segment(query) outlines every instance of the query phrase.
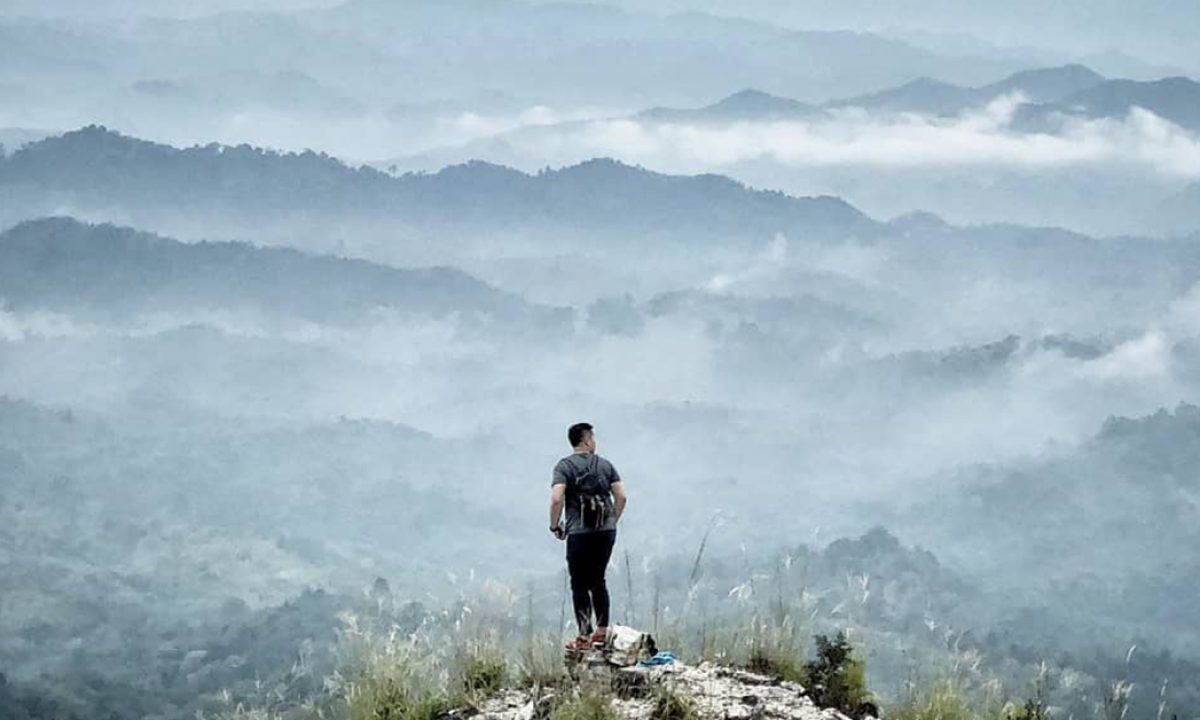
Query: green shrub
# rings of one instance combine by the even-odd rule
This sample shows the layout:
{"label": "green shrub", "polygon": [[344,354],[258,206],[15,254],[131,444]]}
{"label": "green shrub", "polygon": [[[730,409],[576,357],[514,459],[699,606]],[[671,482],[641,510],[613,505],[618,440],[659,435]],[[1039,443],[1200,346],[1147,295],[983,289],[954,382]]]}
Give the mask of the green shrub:
{"label": "green shrub", "polygon": [[842,631],[831,640],[825,635],[816,635],[817,655],[816,659],[805,664],[803,670],[809,694],[816,705],[823,708],[834,708],[853,718],[860,718],[877,713],[865,684],[865,667],[862,661],[853,657],[853,649]]}

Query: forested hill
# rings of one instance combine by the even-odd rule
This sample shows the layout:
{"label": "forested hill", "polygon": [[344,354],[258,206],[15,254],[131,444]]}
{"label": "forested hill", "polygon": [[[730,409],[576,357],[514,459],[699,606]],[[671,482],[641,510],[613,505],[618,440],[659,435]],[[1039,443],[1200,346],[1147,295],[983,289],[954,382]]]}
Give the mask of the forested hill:
{"label": "forested hill", "polygon": [[279,153],[246,146],[228,147],[213,144],[182,149],[127,137],[96,125],[27,145],[0,163],[0,192],[45,216],[56,206],[124,211],[135,222],[143,212],[182,214],[199,219],[199,212],[244,218],[319,217],[387,218],[413,225],[460,225],[485,222],[491,227],[538,224],[573,227],[602,223],[615,230],[701,230],[710,234],[771,234],[781,231],[820,237],[872,234],[879,225],[842,200],[832,197],[796,198],[778,192],[753,190],[720,175],[669,176],[603,159],[532,175],[478,161],[451,167],[433,174],[409,174],[396,177],[368,168],[353,168],[328,155],[313,153]]}
{"label": "forested hill", "polygon": [[112,225],[90,225],[67,218],[50,218],[23,223],[0,235],[0,297],[10,309],[46,309],[92,316],[120,316],[128,313],[240,308],[255,309],[320,321],[337,321],[358,318],[379,307],[398,313],[441,317],[453,314],[507,318],[525,316],[546,322],[570,320],[570,310],[534,306],[456,269],[442,267],[413,269],[391,268],[363,261],[311,255],[288,249],[258,247],[242,243],[220,242],[185,243]]}

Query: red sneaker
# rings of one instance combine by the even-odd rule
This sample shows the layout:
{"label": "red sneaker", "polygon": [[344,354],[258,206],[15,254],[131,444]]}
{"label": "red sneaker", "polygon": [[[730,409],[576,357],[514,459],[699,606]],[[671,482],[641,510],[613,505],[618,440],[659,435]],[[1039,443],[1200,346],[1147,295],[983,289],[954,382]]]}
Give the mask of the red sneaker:
{"label": "red sneaker", "polygon": [[598,631],[591,635],[590,640],[591,644],[595,646],[605,646],[607,643],[607,633]]}
{"label": "red sneaker", "polygon": [[591,639],[586,635],[580,635],[575,638],[566,642],[564,646],[567,651],[581,651],[590,649],[591,645]]}

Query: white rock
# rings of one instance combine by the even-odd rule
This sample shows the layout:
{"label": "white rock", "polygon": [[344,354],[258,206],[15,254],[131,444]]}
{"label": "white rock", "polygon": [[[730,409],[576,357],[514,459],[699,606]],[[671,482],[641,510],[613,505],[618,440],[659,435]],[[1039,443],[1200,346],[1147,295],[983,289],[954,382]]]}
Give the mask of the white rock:
{"label": "white rock", "polygon": [[[588,673],[603,672],[615,678],[622,674],[636,675],[637,679],[621,681],[647,688],[636,697],[615,699],[613,704],[624,720],[646,720],[651,716],[654,704],[653,687],[667,687],[691,699],[702,715],[725,720],[850,720],[844,715],[834,710],[817,708],[799,685],[743,670],[704,663],[697,667],[676,663],[671,665],[617,670],[589,669]],[[504,690],[479,706],[479,720],[535,720],[538,701],[529,690]]]}

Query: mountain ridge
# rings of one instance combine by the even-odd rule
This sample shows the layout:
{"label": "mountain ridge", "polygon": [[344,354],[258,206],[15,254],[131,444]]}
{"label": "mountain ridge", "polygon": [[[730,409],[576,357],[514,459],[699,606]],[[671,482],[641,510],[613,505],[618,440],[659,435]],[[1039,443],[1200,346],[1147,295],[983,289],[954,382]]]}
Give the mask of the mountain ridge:
{"label": "mountain ridge", "polygon": [[0,293],[9,309],[31,308],[111,311],[158,311],[194,307],[249,307],[286,312],[316,320],[353,319],[376,308],[385,307],[404,312],[442,317],[459,312],[484,316],[510,316],[531,312],[547,321],[566,318],[560,310],[532,306],[457,269],[446,267],[403,269],[374,264],[364,260],[315,255],[288,248],[261,247],[242,242],[209,242],[189,243],[110,224],[88,224],[63,216],[24,222],[0,234]]}
{"label": "mountain ridge", "polygon": [[1152,81],[1114,79],[1078,91],[1053,102],[1020,106],[1013,121],[1014,127],[1031,131],[1042,131],[1057,127],[1056,116],[1079,117],[1090,119],[1122,119],[1136,107],[1146,110],[1189,131],[1200,132],[1200,83],[1183,76],[1174,76]]}
{"label": "mountain ridge", "polygon": [[[244,220],[321,216],[392,219],[427,229],[486,222],[490,228],[551,223],[571,227],[600,223],[622,232],[683,232],[695,228],[736,237],[751,229],[759,236],[785,232],[831,236],[870,235],[883,226],[846,202],[830,196],[798,197],[752,188],[721,175],[682,176],[659,173],[609,159],[595,159],[564,168],[532,174],[481,161],[449,166],[435,173],[414,173],[392,176],[366,166],[352,167],[324,153],[281,153],[241,145],[234,147],[211,144],[181,149],[126,136],[99,126],[87,127],[27,145],[0,162],[0,186],[29,205],[26,215],[49,215],[61,204],[74,203],[103,211],[191,214],[231,213]],[[154,228],[135,215],[133,224]]]}
{"label": "mountain ridge", "polygon": [[[834,99],[815,105],[809,105],[787,98],[772,96],[777,103],[796,103],[812,113],[846,107],[856,107],[897,112],[922,112],[943,114],[961,111],[969,106],[985,103],[999,95],[1020,91],[1034,103],[1056,102],[1068,96],[1111,81],[1080,63],[1060,66],[1035,68],[1015,72],[994,82],[972,86],[960,85],[928,76],[921,76],[900,85],[869,93]],[[685,113],[699,114],[726,103],[741,93],[735,93],[711,105],[691,111],[676,110],[677,117],[686,117]],[[757,92],[749,89],[740,92]]]}

